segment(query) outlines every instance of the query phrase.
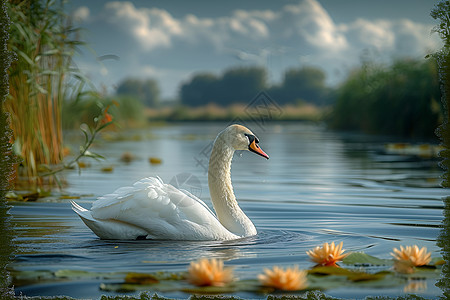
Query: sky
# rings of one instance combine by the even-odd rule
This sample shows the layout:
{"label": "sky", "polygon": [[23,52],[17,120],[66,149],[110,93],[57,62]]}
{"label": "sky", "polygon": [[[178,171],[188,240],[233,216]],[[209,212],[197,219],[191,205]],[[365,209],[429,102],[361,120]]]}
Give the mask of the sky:
{"label": "sky", "polygon": [[370,59],[374,62],[388,64],[396,59],[404,58],[421,59],[442,46],[439,35],[430,33],[437,22],[429,15],[437,1],[425,0],[259,0],[194,1],[162,0],[106,1],[102,0],[72,0],[66,7],[77,26],[83,28],[81,38],[89,44],[74,59],[79,69],[92,80],[98,89],[113,94],[119,83],[126,78],[157,79],[161,90],[161,96],[166,99],[176,99],[181,84],[188,82],[193,75],[204,72],[220,75],[227,68],[243,66],[262,66],[267,69],[269,83],[278,84],[287,69],[308,66],[321,68],[327,75],[327,84],[336,85],[343,81],[351,70],[359,66],[362,60]]}

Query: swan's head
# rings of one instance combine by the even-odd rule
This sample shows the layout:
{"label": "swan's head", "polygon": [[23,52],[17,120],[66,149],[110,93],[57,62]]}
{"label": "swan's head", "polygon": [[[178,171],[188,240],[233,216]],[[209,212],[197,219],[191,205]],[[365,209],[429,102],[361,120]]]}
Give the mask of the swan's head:
{"label": "swan's head", "polygon": [[259,140],[249,129],[241,125],[234,124],[229,126],[220,134],[229,145],[236,150],[248,150],[257,154],[267,159],[270,157],[258,146]]}

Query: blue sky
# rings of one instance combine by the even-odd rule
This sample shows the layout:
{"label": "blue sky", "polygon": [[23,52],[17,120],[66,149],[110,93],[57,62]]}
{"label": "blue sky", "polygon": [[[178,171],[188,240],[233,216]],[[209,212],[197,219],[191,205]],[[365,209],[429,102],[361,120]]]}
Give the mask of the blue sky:
{"label": "blue sky", "polygon": [[[175,98],[181,83],[189,80],[192,75],[204,71],[219,74],[226,68],[237,66],[259,65],[267,68],[270,82],[278,83],[286,69],[304,66],[314,66],[322,68],[326,72],[329,84],[336,84],[343,80],[351,70],[359,65],[362,57],[368,57],[377,62],[388,63],[394,59],[405,57],[419,59],[441,47],[439,36],[430,33],[435,22],[428,14],[437,2],[426,0],[378,0],[314,0],[246,1],[242,0],[212,1],[187,1],[165,0],[143,1],[105,1],[73,0],[66,8],[72,14],[77,26],[84,28],[82,37],[90,46],[74,59],[76,64],[93,82],[100,89],[113,94],[118,83],[126,77],[153,78],[158,80],[164,98]],[[109,54],[116,55],[120,59],[96,59]]]}

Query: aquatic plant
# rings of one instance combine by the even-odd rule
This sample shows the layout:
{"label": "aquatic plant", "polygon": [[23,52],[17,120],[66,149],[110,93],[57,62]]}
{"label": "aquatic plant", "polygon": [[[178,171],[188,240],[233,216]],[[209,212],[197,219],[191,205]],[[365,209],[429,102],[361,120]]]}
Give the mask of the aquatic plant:
{"label": "aquatic plant", "polygon": [[400,60],[389,66],[379,65],[370,61],[366,62],[358,69],[352,72],[337,90],[337,98],[329,118],[328,123],[333,129],[359,131],[374,134],[385,134],[405,137],[424,138],[434,138],[434,132],[437,126],[442,122],[443,108],[439,101],[440,95],[438,74],[435,61],[431,60],[426,61]]}
{"label": "aquatic plant", "polygon": [[401,249],[393,248],[393,253],[390,253],[394,258],[395,261],[403,262],[415,267],[420,266],[427,265],[431,260],[431,253],[427,252],[427,248],[425,247],[420,248],[416,245],[412,246],[400,246]]}
{"label": "aquatic plant", "polygon": [[285,269],[275,266],[274,265],[273,269],[264,268],[264,274],[259,274],[258,278],[262,285],[275,288],[280,290],[289,291],[295,291],[304,289],[308,286],[306,277],[307,271],[299,270],[298,265],[292,268],[288,268]]}
{"label": "aquatic plant", "polygon": [[336,263],[346,257],[349,253],[346,254],[342,253],[346,250],[342,249],[343,241],[336,246],[333,241],[332,244],[324,243],[322,247],[318,246],[311,250],[306,251],[306,252],[313,262],[323,266],[336,266]]}
{"label": "aquatic plant", "polygon": [[63,138],[62,133],[62,104],[65,98],[77,98],[86,88],[87,79],[73,66],[72,58],[78,46],[82,44],[77,37],[78,29],[72,26],[68,17],[64,12],[62,1],[58,2],[49,0],[45,1],[34,0],[30,1],[13,0],[9,2],[8,9],[11,20],[11,27],[9,49],[16,54],[17,59],[11,66],[9,70],[10,82],[10,94],[4,105],[5,110],[10,113],[15,154],[21,158],[21,166],[22,174],[33,184],[41,184],[41,179],[38,175],[40,164],[50,165],[59,163],[63,160],[62,149]]}
{"label": "aquatic plant", "polygon": [[200,286],[224,286],[234,280],[233,269],[229,267],[225,268],[223,261],[216,259],[201,259],[196,262],[191,262],[190,266],[188,270],[188,281],[195,285]]}
{"label": "aquatic plant", "polygon": [[58,179],[57,174],[64,170],[73,168],[77,166],[79,173],[84,164],[79,160],[84,157],[89,157],[97,160],[105,158],[100,155],[89,150],[97,135],[101,131],[108,126],[113,123],[113,118],[108,112],[109,106],[107,106],[100,115],[94,118],[94,125],[93,127],[86,124],[82,124],[80,128],[84,135],[85,139],[84,144],[80,148],[80,153],[74,158],[71,161],[64,163],[58,167],[53,169],[47,165],[41,165],[41,169],[44,169],[48,172],[44,173],[39,173],[39,177],[53,177],[58,185],[61,186],[60,180]]}
{"label": "aquatic plant", "polygon": [[[431,55],[436,58],[438,64],[441,94],[441,101],[444,108],[444,119],[442,123],[436,131],[441,141],[441,144],[445,149],[439,153],[443,160],[439,164],[444,170],[442,177],[442,187],[450,188],[450,108],[448,99],[450,95],[450,2],[445,0],[440,0],[432,10],[430,14],[438,23],[433,30],[439,34],[443,43],[443,47],[438,51]],[[442,250],[444,260],[448,262],[450,259],[449,243],[450,239],[450,208],[450,197],[443,198],[444,207],[443,211],[444,218],[442,222],[443,226],[437,240],[437,244]],[[443,269],[443,275],[436,285],[442,289],[443,295],[450,295],[450,268],[448,264]]]}

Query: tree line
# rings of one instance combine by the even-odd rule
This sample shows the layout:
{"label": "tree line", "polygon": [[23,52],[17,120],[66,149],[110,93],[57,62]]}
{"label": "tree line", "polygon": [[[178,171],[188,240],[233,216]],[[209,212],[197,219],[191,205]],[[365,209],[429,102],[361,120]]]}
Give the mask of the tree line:
{"label": "tree line", "polygon": [[[321,69],[309,66],[288,69],[284,74],[279,84],[269,84],[266,68],[255,66],[229,68],[219,75],[205,72],[196,74],[180,86],[178,103],[186,107],[199,107],[212,103],[224,107],[239,103],[244,104],[251,102],[259,92],[264,91],[279,105],[293,105],[305,103],[321,106],[331,107],[331,112],[325,120],[331,128],[342,130],[356,130],[368,133],[384,134],[413,137],[434,137],[434,130],[442,121],[442,108],[440,97],[438,71],[434,59],[420,60],[400,60],[387,67],[370,62],[364,63],[350,73],[346,80],[336,87],[332,88],[326,85],[326,75]],[[145,106],[156,107],[159,103],[159,89],[156,81],[150,80],[127,79],[118,86],[117,94],[138,98]]]}
{"label": "tree line", "polygon": [[267,72],[265,68],[261,67],[239,67],[225,70],[222,75],[217,75],[210,73],[202,73],[195,75],[187,82],[181,85],[179,97],[182,104],[189,106],[201,106],[213,103],[223,106],[227,106],[238,103],[249,103],[260,91],[266,91],[279,105],[290,104],[295,104],[301,101],[321,105],[331,103],[330,90],[325,84],[326,75],[321,69],[310,67],[295,68],[287,70],[284,74],[282,82],[278,85],[270,85],[267,80]]}
{"label": "tree line", "polygon": [[[203,106],[212,103],[224,107],[239,103],[243,104],[248,103],[261,91],[266,91],[279,105],[290,104],[296,104],[301,101],[321,105],[330,104],[332,99],[332,90],[325,85],[326,75],[321,69],[312,67],[293,68],[286,71],[280,84],[271,86],[268,82],[267,70],[262,67],[252,66],[250,67],[238,67],[227,69],[220,75],[204,72],[197,74],[181,85],[178,97],[180,104],[190,107]],[[127,96],[137,98],[145,105],[149,107],[157,107],[160,103],[160,92],[157,81],[151,79],[127,78],[119,84],[116,93],[120,96]]]}

